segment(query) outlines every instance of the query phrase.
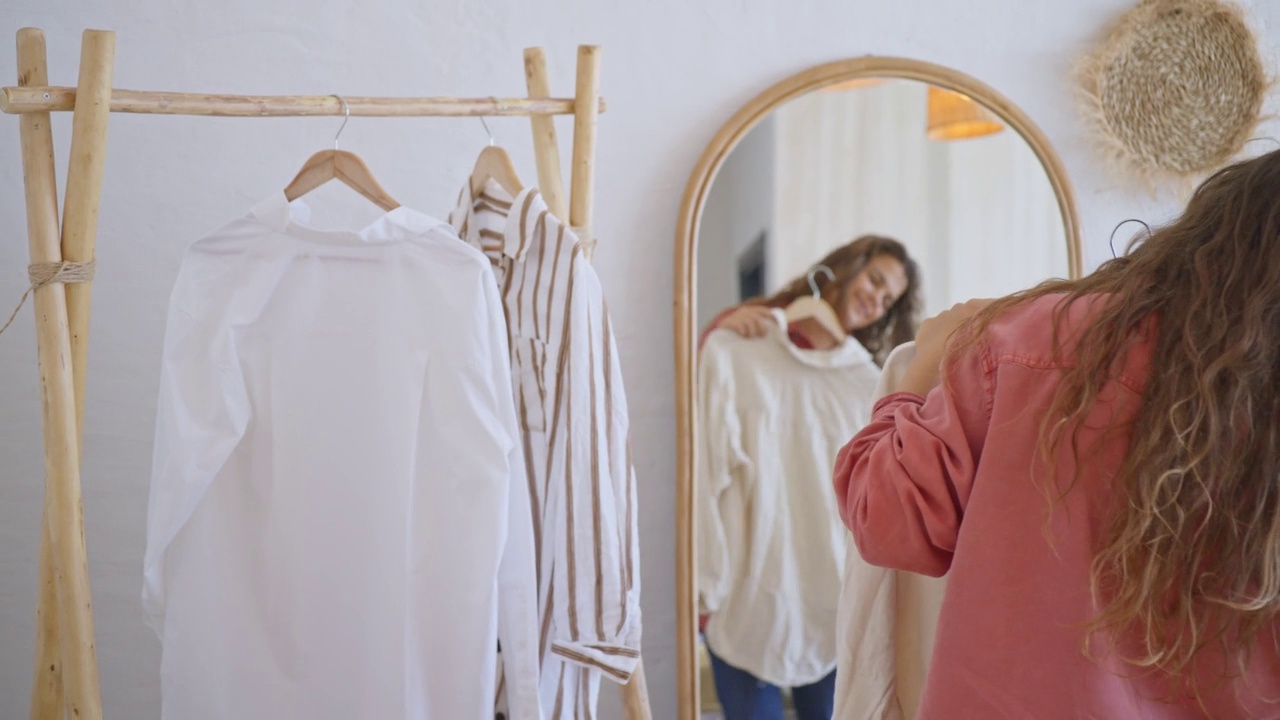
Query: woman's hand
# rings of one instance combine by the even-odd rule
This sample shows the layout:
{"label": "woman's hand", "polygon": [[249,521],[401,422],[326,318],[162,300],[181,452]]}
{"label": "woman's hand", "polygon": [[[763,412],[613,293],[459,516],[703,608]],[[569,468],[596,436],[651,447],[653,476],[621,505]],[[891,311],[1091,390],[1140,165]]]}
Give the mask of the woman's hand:
{"label": "woman's hand", "polygon": [[743,337],[750,338],[763,337],[768,331],[769,327],[776,324],[771,308],[764,305],[742,305],[727,314],[716,327],[730,330]]}
{"label": "woman's hand", "polygon": [[904,374],[900,387],[902,391],[925,395],[940,382],[941,367],[949,341],[956,330],[993,301],[992,299],[973,299],[955,306],[923,322],[916,336],[916,353]]}

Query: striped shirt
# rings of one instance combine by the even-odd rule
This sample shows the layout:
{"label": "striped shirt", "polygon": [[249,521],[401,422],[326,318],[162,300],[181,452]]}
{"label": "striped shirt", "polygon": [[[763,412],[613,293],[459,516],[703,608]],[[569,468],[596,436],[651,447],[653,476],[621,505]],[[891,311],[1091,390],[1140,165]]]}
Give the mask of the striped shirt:
{"label": "striped shirt", "polygon": [[601,286],[573,232],[550,212],[538,190],[529,188],[513,198],[492,180],[476,198],[467,185],[449,219],[462,239],[483,251],[493,265],[508,323],[514,396],[524,444],[525,470],[533,506],[539,597],[542,676],[540,696],[549,719],[594,717],[601,676],[625,684],[638,663],[641,635],[635,478],[629,443],[627,404],[612,330]]}

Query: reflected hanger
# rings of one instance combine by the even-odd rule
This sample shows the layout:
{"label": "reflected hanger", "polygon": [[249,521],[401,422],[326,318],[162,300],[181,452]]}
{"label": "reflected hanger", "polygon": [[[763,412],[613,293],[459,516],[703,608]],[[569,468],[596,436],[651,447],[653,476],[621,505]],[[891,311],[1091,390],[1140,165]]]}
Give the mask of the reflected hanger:
{"label": "reflected hanger", "polygon": [[308,159],[284,191],[287,200],[292,201],[331,180],[337,179],[385,211],[395,210],[400,204],[385,191],[375,178],[364,161],[352,152],[338,150],[338,140],[350,116],[350,110],[344,98],[335,95],[341,103],[344,111],[344,120],[335,136],[333,149],[317,152]]}
{"label": "reflected hanger", "polygon": [[489,144],[479,153],[469,183],[473,197],[479,197],[487,180],[492,178],[512,197],[517,195],[524,189],[507,152],[497,145],[484,117],[479,118],[489,138]]}
{"label": "reflected hanger", "polygon": [[807,276],[812,295],[798,297],[786,307],[785,314],[788,324],[807,319],[814,319],[835,341],[842,342],[847,338],[847,333],[831,305],[821,298],[821,293],[815,281],[815,275],[820,272],[825,273],[830,280],[836,280],[833,271],[825,265],[816,265]]}

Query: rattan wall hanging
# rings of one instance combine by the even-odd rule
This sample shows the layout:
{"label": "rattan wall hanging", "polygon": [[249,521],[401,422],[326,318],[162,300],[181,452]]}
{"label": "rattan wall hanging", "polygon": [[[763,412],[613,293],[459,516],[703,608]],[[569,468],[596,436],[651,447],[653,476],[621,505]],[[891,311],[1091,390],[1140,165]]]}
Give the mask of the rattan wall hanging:
{"label": "rattan wall hanging", "polygon": [[1119,18],[1077,69],[1084,115],[1092,128],[1098,148],[1111,172],[1127,180],[1137,180],[1151,191],[1169,180],[1181,187],[1230,161],[1244,147],[1261,120],[1263,101],[1272,83],[1258,50],[1258,42],[1240,7],[1220,0],[1145,0]]}

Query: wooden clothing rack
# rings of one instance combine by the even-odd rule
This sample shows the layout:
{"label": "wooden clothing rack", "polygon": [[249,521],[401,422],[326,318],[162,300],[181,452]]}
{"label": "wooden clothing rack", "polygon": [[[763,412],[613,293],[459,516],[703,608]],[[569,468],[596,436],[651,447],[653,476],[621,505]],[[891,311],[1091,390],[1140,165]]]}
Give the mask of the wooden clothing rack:
{"label": "wooden clothing rack", "polygon": [[[333,96],[236,96],[121,90],[112,89],[115,37],[111,31],[86,30],[83,34],[77,87],[49,87],[44,33],[39,29],[27,28],[17,31],[18,87],[3,87],[0,110],[19,116],[31,264],[49,278],[33,283],[42,404],[46,492],[42,525],[36,647],[30,716],[31,720],[99,720],[102,715],[85,544],[80,476],[92,274],[109,113],[126,113],[241,117],[343,115],[342,101]],[[553,213],[567,218],[590,254],[594,246],[591,223],[597,117],[604,104],[599,95],[599,47],[583,45],[578,48],[576,91],[572,99],[551,98],[543,48],[525,49],[524,58],[528,97],[506,99],[345,97],[351,116],[530,116],[539,187]],[[50,112],[73,111],[73,129],[63,210],[60,224]],[[570,200],[566,207],[553,115],[574,115]],[[628,720],[651,720],[642,663],[622,692]]]}

